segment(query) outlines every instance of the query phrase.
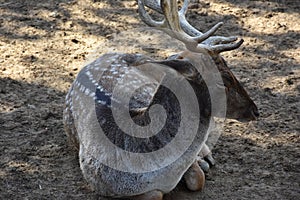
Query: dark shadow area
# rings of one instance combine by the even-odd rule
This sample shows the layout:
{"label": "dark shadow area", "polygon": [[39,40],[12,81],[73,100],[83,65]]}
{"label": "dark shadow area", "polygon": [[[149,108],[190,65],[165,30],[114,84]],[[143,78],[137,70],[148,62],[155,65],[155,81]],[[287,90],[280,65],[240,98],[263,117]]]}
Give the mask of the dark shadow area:
{"label": "dark shadow area", "polygon": [[118,6],[116,7],[121,7],[124,5],[120,2],[123,0],[112,0],[114,1],[110,0],[91,0],[91,2],[95,3],[99,2],[103,2],[110,5],[110,6],[114,7]]}
{"label": "dark shadow area", "polygon": [[244,30],[245,36],[253,37],[254,38],[258,38],[263,40],[267,43],[269,43],[273,45],[273,48],[269,50],[271,54],[272,53],[275,53],[275,51],[280,51],[284,50],[295,49],[299,46],[297,46],[296,38],[300,38],[300,32],[292,31],[287,31],[286,33],[276,34],[278,33],[270,34],[259,34],[248,32],[246,31],[248,30]]}
{"label": "dark shadow area", "polygon": [[[294,0],[268,0],[266,4],[266,1],[264,0],[255,0],[257,1],[249,0],[220,0],[220,2],[227,2],[235,5],[236,6],[245,8],[250,9],[259,9],[273,12],[290,13],[294,12],[295,13],[299,13],[300,11],[300,3]],[[251,3],[251,4],[249,3],[250,1]]]}
{"label": "dark shadow area", "polygon": [[[113,25],[109,26],[99,22],[94,23],[82,20],[73,19],[69,10],[64,8],[67,5],[77,4],[77,2],[73,0],[46,1],[38,2],[31,0],[29,1],[16,1],[12,2],[8,1],[1,6],[0,3],[0,9],[4,11],[0,16],[0,35],[1,35],[9,39],[15,39],[36,40],[41,39],[44,37],[50,37],[58,31],[66,31],[73,30],[73,27],[78,25],[82,29],[88,34],[106,36],[112,33],[117,33]],[[99,19],[105,19],[112,20],[108,23],[119,22],[126,23],[126,21],[119,19],[117,19],[117,16],[126,15],[132,11],[133,15],[133,10],[125,8],[121,2],[117,1],[106,1],[106,3],[113,4],[112,9],[95,9],[91,7],[87,8],[88,10],[92,10]],[[44,18],[38,16],[41,12],[45,12],[49,13],[46,18]],[[25,30],[32,28],[44,31],[43,33],[35,33],[35,31]],[[69,27],[65,26],[66,21],[70,23]],[[115,9],[117,5],[118,9]]]}
{"label": "dark shadow area", "polygon": [[[5,11],[1,13],[10,13],[8,14],[0,14],[0,34],[8,38],[15,39],[35,40],[53,34],[58,28],[58,24],[62,21],[66,20],[71,17],[69,12],[61,6],[62,3],[67,4],[73,2],[72,0],[63,0],[55,1],[53,0],[45,2],[34,1],[28,0],[30,1],[8,1],[6,5],[4,2],[0,9]],[[43,35],[37,34],[33,32],[29,32],[19,33],[21,29],[30,27],[46,31]],[[51,17],[50,15],[47,19],[36,16],[43,11],[51,12]]]}
{"label": "dark shadow area", "polygon": [[[7,78],[0,78],[0,160],[0,197],[3,199],[21,199],[27,196],[39,199],[74,199],[79,192],[84,193],[89,192],[84,185],[76,156],[72,153],[68,147],[64,133],[62,121],[62,112],[65,93],[40,85],[32,84]],[[73,195],[68,191],[74,191]],[[81,190],[77,188],[82,186]]]}

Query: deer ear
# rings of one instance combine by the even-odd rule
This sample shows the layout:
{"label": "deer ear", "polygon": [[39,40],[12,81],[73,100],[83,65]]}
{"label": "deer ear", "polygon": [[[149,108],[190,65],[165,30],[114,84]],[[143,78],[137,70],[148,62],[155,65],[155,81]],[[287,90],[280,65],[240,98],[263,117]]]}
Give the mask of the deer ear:
{"label": "deer ear", "polygon": [[187,79],[190,80],[194,80],[198,78],[199,77],[199,73],[196,69],[188,60],[180,59],[171,59],[167,60],[154,62],[168,67],[169,67],[175,70],[182,75]]}

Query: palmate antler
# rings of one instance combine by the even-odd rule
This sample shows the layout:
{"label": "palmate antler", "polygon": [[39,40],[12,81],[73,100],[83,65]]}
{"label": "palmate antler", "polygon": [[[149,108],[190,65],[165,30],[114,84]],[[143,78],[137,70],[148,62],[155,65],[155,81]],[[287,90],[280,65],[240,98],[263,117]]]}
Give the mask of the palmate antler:
{"label": "palmate antler", "polygon": [[[163,31],[169,35],[179,40],[184,43],[187,49],[193,52],[207,52],[213,54],[218,54],[225,51],[229,51],[240,47],[243,42],[242,38],[238,42],[234,43],[238,38],[234,36],[229,37],[217,36],[212,36],[223,23],[221,21],[213,27],[208,31],[204,33],[201,32],[188,23],[185,17],[188,8],[189,0],[185,0],[182,7],[178,12],[178,7],[177,0],[157,0],[138,0],[139,9],[140,17],[148,26],[155,27]],[[157,21],[152,19],[145,9],[145,5],[146,6],[151,9],[164,15],[165,18],[161,21]]]}

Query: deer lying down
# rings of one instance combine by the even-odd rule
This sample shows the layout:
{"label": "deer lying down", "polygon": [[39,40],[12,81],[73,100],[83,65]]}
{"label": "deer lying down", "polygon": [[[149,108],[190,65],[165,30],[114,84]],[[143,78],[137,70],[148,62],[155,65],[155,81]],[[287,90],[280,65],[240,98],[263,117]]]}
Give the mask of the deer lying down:
{"label": "deer lying down", "polygon": [[[193,191],[202,190],[205,180],[205,176],[197,161],[197,156],[201,153],[203,157],[207,156],[205,143],[210,120],[213,115],[211,97],[203,75],[196,66],[199,62],[204,63],[203,70],[215,64],[224,83],[216,83],[221,90],[225,90],[227,98],[227,106],[226,117],[244,121],[255,120],[258,116],[257,108],[244,89],[230,71],[220,53],[238,48],[243,42],[232,43],[237,39],[233,37],[216,37],[210,36],[220,27],[220,23],[204,34],[192,27],[185,19],[184,15],[187,9],[188,1],[184,2],[182,9],[178,12],[177,0],[162,0],[160,4],[155,1],[147,1],[146,6],[164,14],[165,18],[162,22],[155,21],[146,13],[144,1],[138,0],[139,12],[142,19],[146,24],[160,29],[186,45],[187,50],[166,60],[158,61],[139,54],[121,54],[115,53],[105,54],[82,69],[67,94],[64,115],[64,122],[66,133],[69,139],[79,151],[79,160],[81,169],[86,180],[100,195],[118,198],[125,198],[147,200],[161,200],[164,194],[174,189],[180,180],[184,179],[188,188]],[[161,121],[159,117],[156,119],[151,117],[151,107],[160,104],[165,111],[166,117],[164,125],[156,134],[146,138],[130,135],[119,127],[114,114],[114,104],[128,109],[129,118],[136,124],[143,126],[153,122]],[[176,139],[182,129],[185,137],[182,143],[189,139],[189,135],[194,135],[191,142],[182,154],[167,165],[161,165],[167,160],[171,159],[166,156],[154,161],[152,159],[140,160],[145,162],[131,162],[132,158],[142,154],[146,157],[152,153],[159,155],[160,150],[166,147]],[[173,77],[173,87],[179,90],[187,104],[188,115],[181,115],[181,103],[171,90],[162,84],[167,77]],[[182,119],[197,119],[197,128],[195,132],[187,126],[179,127]],[[180,90],[187,81],[193,91],[195,98]],[[117,95],[123,92],[128,93],[133,92],[127,105],[123,97]],[[143,171],[129,171],[136,166],[150,167]],[[122,89],[119,93],[114,92],[121,81]],[[193,100],[196,100],[198,112],[194,110]],[[176,145],[169,153],[171,158],[172,150],[177,151]],[[145,83],[137,89],[135,85],[141,83]],[[122,82],[125,76],[127,82]],[[179,139],[178,149],[181,143]]]}

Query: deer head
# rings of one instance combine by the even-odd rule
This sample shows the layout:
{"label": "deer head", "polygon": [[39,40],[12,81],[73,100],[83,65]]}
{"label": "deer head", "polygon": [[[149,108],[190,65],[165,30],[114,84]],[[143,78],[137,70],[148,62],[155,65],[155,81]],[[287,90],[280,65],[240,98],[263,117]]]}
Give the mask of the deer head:
{"label": "deer head", "polygon": [[[239,47],[243,43],[242,39],[235,43],[234,43],[238,38],[234,36],[228,37],[216,36],[212,36],[223,23],[222,22],[218,23],[208,31],[204,33],[201,32],[188,23],[185,16],[188,8],[189,1],[185,0],[180,10],[178,11],[177,1],[165,1],[147,0],[149,1],[139,0],[139,12],[142,20],[148,25],[163,31],[172,37],[184,43],[187,49],[187,51],[181,53],[170,57],[171,62],[169,61],[164,61],[164,64],[168,65],[181,71],[186,70],[186,68],[180,66],[180,60],[185,60],[191,52],[196,52],[205,54],[211,57],[221,74],[223,81],[224,82],[219,84],[220,87],[224,87],[227,95],[227,108],[226,117],[239,120],[240,121],[245,122],[257,119],[259,115],[258,110],[255,104],[251,99],[244,88],[233,74],[220,54],[225,51],[230,51]],[[166,17],[161,21],[156,21],[152,19],[145,9],[145,6],[164,15]],[[182,61],[181,65],[185,65]]]}

